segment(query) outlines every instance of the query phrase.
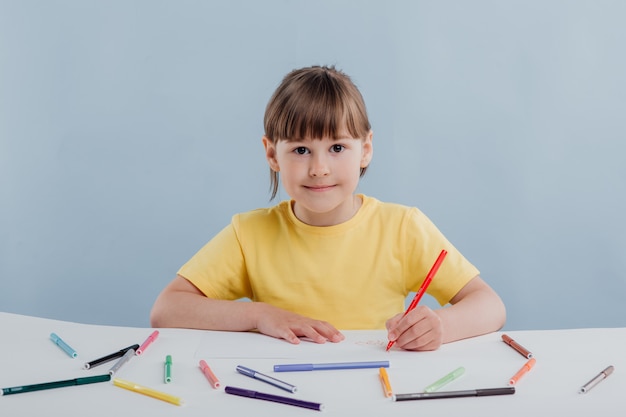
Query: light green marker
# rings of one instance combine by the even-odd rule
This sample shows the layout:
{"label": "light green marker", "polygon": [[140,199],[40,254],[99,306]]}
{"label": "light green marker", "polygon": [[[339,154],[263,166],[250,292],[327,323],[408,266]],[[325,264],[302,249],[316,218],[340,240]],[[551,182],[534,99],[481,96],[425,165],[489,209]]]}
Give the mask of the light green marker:
{"label": "light green marker", "polygon": [[433,383],[427,386],[424,390],[424,392],[432,392],[436,391],[445,385],[463,375],[465,371],[465,367],[460,367]]}
{"label": "light green marker", "polygon": [[165,362],[164,375],[164,382],[169,384],[172,380],[171,373],[172,363],[172,359],[171,355],[167,355],[166,358]]}

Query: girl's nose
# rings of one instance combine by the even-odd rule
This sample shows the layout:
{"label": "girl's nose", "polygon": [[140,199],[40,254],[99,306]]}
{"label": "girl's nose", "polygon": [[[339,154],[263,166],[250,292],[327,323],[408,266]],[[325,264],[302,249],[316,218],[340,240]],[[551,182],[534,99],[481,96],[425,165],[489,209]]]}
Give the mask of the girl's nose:
{"label": "girl's nose", "polygon": [[311,163],[309,173],[310,176],[315,177],[320,177],[329,175],[330,171],[326,158],[322,155],[318,155],[311,158]]}

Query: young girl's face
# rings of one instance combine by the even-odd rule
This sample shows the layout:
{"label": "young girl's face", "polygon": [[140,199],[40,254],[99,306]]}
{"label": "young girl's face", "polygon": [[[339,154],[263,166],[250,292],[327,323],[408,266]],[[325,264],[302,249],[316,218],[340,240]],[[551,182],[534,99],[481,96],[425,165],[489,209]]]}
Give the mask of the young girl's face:
{"label": "young girl's face", "polygon": [[365,138],[352,138],[349,134],[341,135],[340,139],[325,138],[319,139],[308,138],[301,141],[291,141],[279,140],[274,144],[267,138],[263,138],[267,158],[271,168],[280,173],[283,187],[295,203],[293,209],[296,216],[305,223],[318,226],[328,226],[344,222],[353,217],[362,202],[354,194],[359,181],[361,169],[369,164],[372,156],[372,132]]}

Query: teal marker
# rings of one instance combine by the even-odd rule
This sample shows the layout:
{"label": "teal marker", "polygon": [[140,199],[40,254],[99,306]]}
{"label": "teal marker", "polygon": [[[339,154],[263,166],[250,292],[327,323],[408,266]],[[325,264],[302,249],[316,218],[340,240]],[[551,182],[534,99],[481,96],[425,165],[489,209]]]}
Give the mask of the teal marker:
{"label": "teal marker", "polygon": [[172,380],[171,373],[172,363],[172,359],[171,355],[167,355],[166,358],[165,362],[164,375],[164,382],[169,384]]}
{"label": "teal marker", "polygon": [[424,392],[432,392],[436,391],[445,385],[456,379],[462,375],[463,375],[465,371],[464,367],[460,367],[433,383],[427,386],[424,390]]}

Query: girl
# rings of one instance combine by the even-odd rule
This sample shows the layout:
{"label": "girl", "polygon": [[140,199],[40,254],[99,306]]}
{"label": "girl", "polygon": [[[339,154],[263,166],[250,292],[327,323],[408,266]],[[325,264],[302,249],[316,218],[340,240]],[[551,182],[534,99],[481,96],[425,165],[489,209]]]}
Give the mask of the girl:
{"label": "girl", "polygon": [[[175,278],[158,296],[151,313],[151,326],[237,331],[256,331],[297,344],[303,336],[318,343],[339,342],[344,338],[339,329],[388,329],[388,339],[398,348],[409,350],[433,350],[445,343],[498,330],[505,322],[505,308],[500,298],[481,278],[477,269],[452,245],[426,216],[416,208],[381,201],[355,192],[360,178],[365,172],[373,156],[373,136],[362,96],[349,77],[333,67],[314,66],[295,70],[286,75],[267,105],[264,121],[265,133],[262,139],[271,175],[272,199],[276,196],[280,180],[290,199],[275,206],[234,215],[230,224],[215,236],[182,267]],[[417,291],[442,248],[448,253],[427,291],[445,308],[436,309],[420,306],[403,315],[404,302],[409,292]],[[251,302],[236,302],[246,296]]]}

